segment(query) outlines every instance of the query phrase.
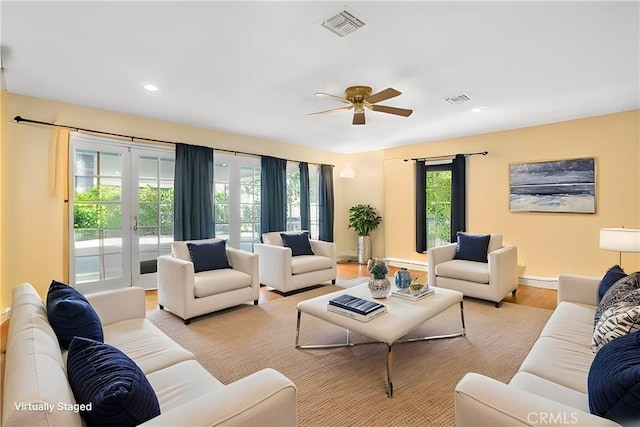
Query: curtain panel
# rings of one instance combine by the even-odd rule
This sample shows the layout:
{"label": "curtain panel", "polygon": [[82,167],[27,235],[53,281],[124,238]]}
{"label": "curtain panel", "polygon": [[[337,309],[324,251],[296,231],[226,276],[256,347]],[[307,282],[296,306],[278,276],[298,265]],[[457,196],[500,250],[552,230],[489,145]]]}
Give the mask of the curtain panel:
{"label": "curtain panel", "polygon": [[319,190],[319,240],[333,242],[334,236],[333,232],[334,224],[334,199],[333,176],[333,165],[320,165]]}
{"label": "curtain panel", "polygon": [[213,148],[177,143],[176,150],[174,192],[174,240],[178,241],[204,239],[214,237],[215,233],[215,227],[213,213]]}
{"label": "curtain panel", "polygon": [[426,165],[424,161],[416,161],[414,166],[415,180],[415,198],[416,202],[415,211],[415,249],[417,253],[424,253],[427,249],[427,231],[426,224],[427,220],[426,211]]}
{"label": "curtain panel", "polygon": [[309,173],[308,163],[304,162],[299,162],[300,180],[300,204],[301,226],[301,230],[310,230],[310,196]]}
{"label": "curtain panel", "polygon": [[451,201],[451,242],[457,242],[457,232],[466,231],[466,157],[461,154],[457,154],[453,160],[452,164],[451,185],[452,196]]}
{"label": "curtain panel", "polygon": [[261,233],[286,230],[286,176],[287,160],[268,156],[261,156]]}

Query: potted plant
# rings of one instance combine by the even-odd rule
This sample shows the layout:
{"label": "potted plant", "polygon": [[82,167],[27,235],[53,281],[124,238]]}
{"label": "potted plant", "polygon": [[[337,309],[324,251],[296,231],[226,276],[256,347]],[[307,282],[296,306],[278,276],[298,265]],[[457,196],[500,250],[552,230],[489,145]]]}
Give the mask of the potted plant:
{"label": "potted plant", "polygon": [[369,289],[373,298],[385,298],[390,294],[391,284],[389,280],[386,276],[388,272],[388,268],[385,261],[380,260],[376,260],[370,268],[371,278],[368,283]]}
{"label": "potted plant", "polygon": [[376,229],[380,223],[382,219],[376,212],[374,208],[367,204],[361,204],[353,206],[349,209],[348,218],[348,228],[354,229],[358,236],[358,264],[366,264],[371,257],[371,253],[370,232]]}

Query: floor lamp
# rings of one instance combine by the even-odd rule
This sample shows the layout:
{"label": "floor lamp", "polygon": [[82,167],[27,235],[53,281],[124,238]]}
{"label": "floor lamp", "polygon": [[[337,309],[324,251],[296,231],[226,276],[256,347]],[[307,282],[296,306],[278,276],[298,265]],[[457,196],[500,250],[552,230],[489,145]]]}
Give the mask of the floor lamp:
{"label": "floor lamp", "polygon": [[615,251],[619,251],[619,264],[622,268],[622,261],[621,254],[624,252],[631,252],[636,253],[640,252],[640,230],[635,229],[615,228],[602,228],[600,231],[600,249]]}

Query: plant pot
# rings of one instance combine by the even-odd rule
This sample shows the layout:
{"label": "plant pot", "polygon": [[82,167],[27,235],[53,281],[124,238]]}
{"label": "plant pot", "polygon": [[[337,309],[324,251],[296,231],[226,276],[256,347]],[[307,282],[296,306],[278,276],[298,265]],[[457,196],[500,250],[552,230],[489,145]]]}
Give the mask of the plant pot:
{"label": "plant pot", "polygon": [[390,294],[391,290],[391,284],[387,276],[381,279],[377,279],[372,277],[369,281],[368,285],[372,298],[378,299],[382,298],[386,298]]}
{"label": "plant pot", "polygon": [[358,245],[357,249],[358,261],[359,264],[367,264],[371,256],[371,241],[370,236],[358,236]]}

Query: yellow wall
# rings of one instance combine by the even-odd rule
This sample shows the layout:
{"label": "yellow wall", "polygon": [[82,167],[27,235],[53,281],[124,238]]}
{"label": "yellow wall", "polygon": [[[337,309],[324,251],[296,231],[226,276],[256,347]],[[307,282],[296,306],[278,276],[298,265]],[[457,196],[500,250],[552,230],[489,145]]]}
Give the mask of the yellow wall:
{"label": "yellow wall", "polygon": [[[5,148],[7,141],[6,135],[7,121],[7,93],[4,84],[4,79],[2,79],[2,87],[0,87],[0,291],[0,312],[4,311],[10,304],[5,301],[8,301],[5,295],[4,288],[8,282],[6,281],[3,256],[5,248],[4,229],[4,208],[6,180],[5,173]],[[0,323],[5,320],[0,318]]]}
{"label": "yellow wall", "polygon": [[[527,276],[556,277],[561,273],[602,275],[606,268],[618,262],[618,253],[599,250],[599,228],[606,227],[640,228],[640,110],[500,132],[420,144],[384,150],[385,202],[385,256],[426,262],[426,255],[414,252],[415,239],[413,235],[414,209],[413,162],[403,162],[405,158],[435,156],[488,150],[488,156],[470,156],[468,166],[468,230],[478,232],[499,232],[504,234],[504,243],[518,246],[519,265],[527,267],[520,273]],[[596,214],[516,213],[509,211],[509,180],[508,169],[510,163],[576,158],[596,157]],[[640,269],[640,254],[623,254],[623,266],[627,272]]]}

